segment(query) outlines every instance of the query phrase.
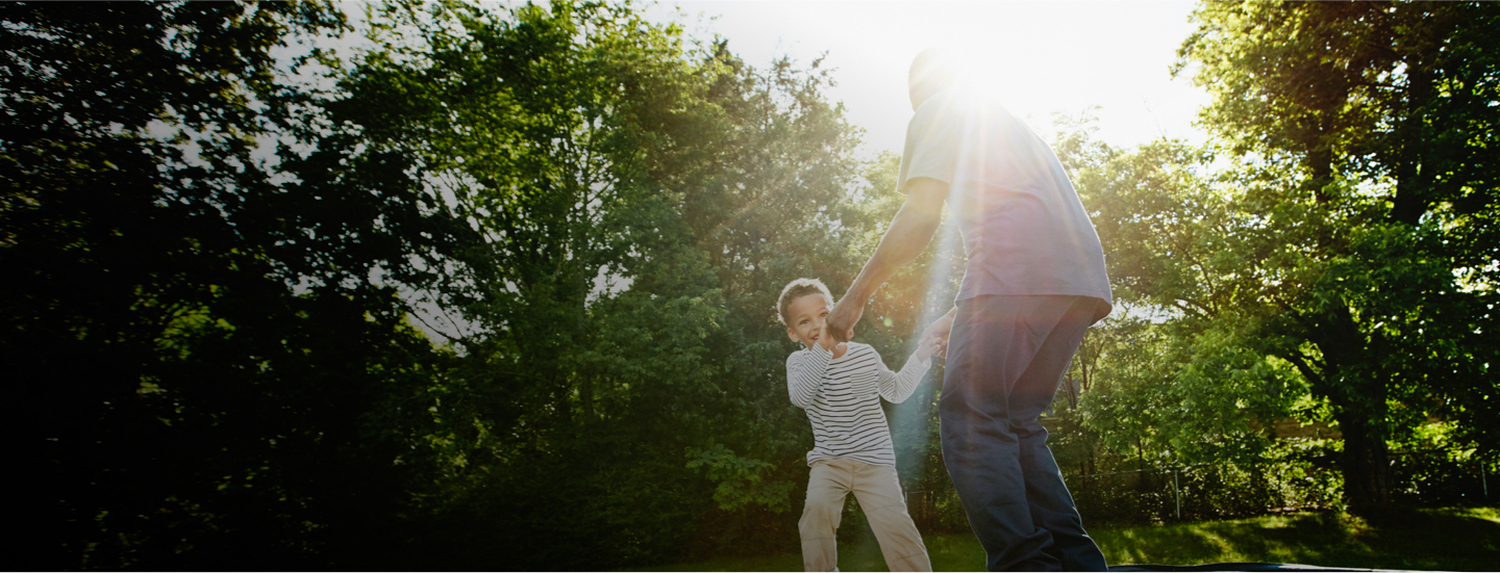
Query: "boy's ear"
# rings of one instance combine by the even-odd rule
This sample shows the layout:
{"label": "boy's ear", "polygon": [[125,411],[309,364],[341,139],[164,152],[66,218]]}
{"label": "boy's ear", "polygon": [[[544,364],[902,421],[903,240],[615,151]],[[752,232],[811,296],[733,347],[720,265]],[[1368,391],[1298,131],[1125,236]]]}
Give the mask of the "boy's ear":
{"label": "boy's ear", "polygon": [[800,342],[799,338],[796,335],[793,329],[789,325],[786,329],[787,334],[789,339],[794,342]]}

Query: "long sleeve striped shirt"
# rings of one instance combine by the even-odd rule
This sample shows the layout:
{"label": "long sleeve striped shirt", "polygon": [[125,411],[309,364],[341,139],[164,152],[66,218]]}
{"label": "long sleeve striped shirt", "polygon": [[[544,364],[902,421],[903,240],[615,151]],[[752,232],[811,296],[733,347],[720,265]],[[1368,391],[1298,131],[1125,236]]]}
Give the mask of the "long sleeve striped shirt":
{"label": "long sleeve striped shirt", "polygon": [[832,352],[817,345],[792,353],[787,360],[788,388],[791,402],[805,411],[811,423],[815,439],[814,448],[806,454],[809,465],[820,459],[849,458],[875,465],[895,466],[895,457],[890,434],[880,398],[899,404],[910,396],[929,368],[931,359],[920,360],[913,354],[898,374],[887,368],[874,348],[866,344],[850,342],[846,354],[834,360]]}

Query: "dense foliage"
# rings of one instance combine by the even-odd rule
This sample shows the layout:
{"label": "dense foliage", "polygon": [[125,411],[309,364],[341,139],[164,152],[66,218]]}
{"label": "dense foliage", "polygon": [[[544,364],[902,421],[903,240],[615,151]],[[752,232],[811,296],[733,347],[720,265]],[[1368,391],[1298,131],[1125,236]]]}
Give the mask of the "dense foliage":
{"label": "dense foliage", "polygon": [[[1136,420],[1128,412],[1149,411],[1146,421],[1172,457],[1200,462],[1206,447],[1254,457],[1274,434],[1269,422],[1294,409],[1303,420],[1335,423],[1346,494],[1356,510],[1381,510],[1393,504],[1389,446],[1431,447],[1436,434],[1442,447],[1468,449],[1491,461],[1497,456],[1493,436],[1500,386],[1490,367],[1500,355],[1496,332],[1500,244],[1494,151],[1500,116],[1500,46],[1487,30],[1500,16],[1494,4],[1347,4],[1207,3],[1194,14],[1201,27],[1182,47],[1182,66],[1216,98],[1202,116],[1218,142],[1219,156],[1164,142],[1126,153],[1099,152],[1082,176],[1122,296],[1161,310],[1171,318],[1144,331],[1158,350],[1132,344],[1146,377],[1121,376],[1114,391],[1091,402],[1090,423],[1119,440],[1118,424]],[[1148,393],[1128,388],[1164,380],[1173,382]]]}
{"label": "dense foliage", "polygon": [[407,468],[390,464],[403,445],[388,429],[402,423],[388,405],[390,395],[427,384],[435,365],[428,343],[408,325],[395,289],[374,279],[375,273],[414,278],[413,261],[450,250],[467,230],[448,222],[418,190],[408,162],[396,155],[356,154],[336,138],[308,144],[320,135],[305,115],[317,95],[282,82],[272,50],[293,39],[343,29],[343,17],[322,4],[127,3],[90,6],[8,3],[0,7],[3,24],[3,206],[0,210],[3,368],[25,413],[12,417],[22,455],[21,546],[28,548],[24,568],[221,567],[228,560],[249,569],[292,566],[319,552],[337,563],[340,536],[370,532],[361,523],[387,522],[403,503]]}
{"label": "dense foliage", "polygon": [[[795,347],[775,319],[774,298],[789,279],[818,276],[841,294],[899,206],[895,156],[858,157],[859,132],[823,94],[834,77],[817,62],[747,65],[723,41],[698,43],[674,26],[646,22],[632,4],[587,3],[513,6],[396,2],[368,6],[365,48],[341,58],[315,48],[354,30],[329,3],[166,3],[0,4],[0,182],[0,365],[18,390],[24,560],[27,569],[596,569],[730,554],[794,551],[811,431],[785,395],[784,359]],[[1089,120],[1059,119],[1053,139],[1103,237],[1119,303],[1117,313],[1090,333],[1049,418],[1059,460],[1069,476],[1108,474],[1075,481],[1086,519],[1165,515],[1176,483],[1193,515],[1239,515],[1282,505],[1454,501],[1448,458],[1493,460],[1500,388],[1493,376],[1499,253],[1493,155],[1497,90],[1494,5],[1210,3],[1200,9],[1182,64],[1217,97],[1204,116],[1217,141],[1205,149],[1167,141],[1121,150],[1091,140]],[[948,225],[925,255],[884,287],[856,331],[898,369],[931,313],[946,310],[965,260]],[[934,383],[889,408],[902,476],[923,529],[966,530],[937,446]],[[851,509],[841,536],[864,535],[862,515]]]}

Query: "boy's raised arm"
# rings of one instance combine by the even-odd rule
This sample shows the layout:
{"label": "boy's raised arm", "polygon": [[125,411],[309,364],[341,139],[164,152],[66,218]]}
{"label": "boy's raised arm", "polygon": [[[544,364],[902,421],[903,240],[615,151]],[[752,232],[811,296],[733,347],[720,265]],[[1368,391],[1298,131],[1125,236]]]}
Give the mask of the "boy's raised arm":
{"label": "boy's raised arm", "polygon": [[893,403],[901,403],[912,394],[925,375],[931,363],[930,356],[923,356],[920,350],[910,356],[899,373],[894,373],[880,360],[879,365],[879,393],[886,400]]}
{"label": "boy's raised arm", "polygon": [[833,355],[832,351],[824,348],[819,344],[815,344],[805,352],[793,352],[787,359],[787,370],[789,397],[792,403],[802,409],[807,409],[821,390],[822,381]]}
{"label": "boy's raised arm", "polygon": [[918,349],[907,360],[900,373],[892,373],[881,360],[879,364],[879,391],[882,397],[893,403],[900,403],[909,397],[923,378],[930,366],[931,356],[935,354],[944,355],[946,351],[946,344],[954,313],[950,311],[931,325],[923,332]]}

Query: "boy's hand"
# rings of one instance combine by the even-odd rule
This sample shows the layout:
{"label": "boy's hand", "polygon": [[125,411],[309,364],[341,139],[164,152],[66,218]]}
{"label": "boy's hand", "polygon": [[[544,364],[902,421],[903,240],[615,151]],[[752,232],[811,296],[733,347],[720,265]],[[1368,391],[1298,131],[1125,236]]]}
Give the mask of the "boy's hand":
{"label": "boy's hand", "polygon": [[939,336],[934,333],[924,333],[915,354],[918,359],[925,360],[935,354],[944,355],[946,351],[946,336]]}
{"label": "boy's hand", "polygon": [[817,345],[833,353],[833,359],[841,358],[847,352],[848,348],[847,343],[838,341],[829,336],[825,336],[816,341]]}
{"label": "boy's hand", "polygon": [[[956,307],[937,320],[924,330],[918,351],[920,357],[924,359],[934,354],[941,357],[945,357],[949,336],[956,311]],[[925,350],[926,354],[922,354]]]}

